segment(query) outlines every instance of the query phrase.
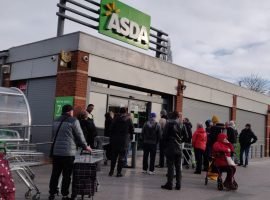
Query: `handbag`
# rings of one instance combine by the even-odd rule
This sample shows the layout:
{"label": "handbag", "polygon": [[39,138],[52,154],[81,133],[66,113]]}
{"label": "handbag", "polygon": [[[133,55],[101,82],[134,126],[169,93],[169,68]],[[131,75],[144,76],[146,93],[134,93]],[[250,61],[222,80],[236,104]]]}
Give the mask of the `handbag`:
{"label": "handbag", "polygon": [[227,156],[225,156],[228,164],[230,166],[236,166],[235,162],[234,161],[231,157]]}

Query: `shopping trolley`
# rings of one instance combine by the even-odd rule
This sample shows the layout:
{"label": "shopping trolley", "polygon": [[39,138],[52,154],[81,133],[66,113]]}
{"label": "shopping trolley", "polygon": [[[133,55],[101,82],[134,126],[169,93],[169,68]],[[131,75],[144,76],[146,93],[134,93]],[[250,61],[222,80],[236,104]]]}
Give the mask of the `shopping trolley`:
{"label": "shopping trolley", "polygon": [[[189,164],[185,167],[187,168],[192,167],[193,170],[195,167],[195,161],[193,151],[192,144],[188,143],[182,143],[182,144],[183,160],[187,163]],[[182,161],[181,163],[183,163]]]}
{"label": "shopping trolley", "polygon": [[95,137],[94,146],[98,149],[100,149],[104,146],[109,144],[110,142],[110,137],[102,136],[97,136]]}
{"label": "shopping trolley", "polygon": [[[105,146],[110,144],[110,137],[102,136],[96,136],[95,138],[94,145],[96,149],[103,149],[104,151],[103,155],[104,159],[104,162],[107,163],[108,158],[107,158],[106,154],[107,156],[107,150],[109,150],[105,148]],[[98,166],[98,169],[100,169],[100,166]]]}
{"label": "shopping trolley", "polygon": [[[0,148],[4,149],[5,157],[5,159],[9,162],[10,168],[10,170],[15,172],[18,176],[25,184],[27,186],[28,190],[25,194],[25,199],[39,200],[40,198],[40,194],[41,194],[37,186],[34,181],[35,175],[33,171],[32,171],[30,167],[40,165],[44,163],[45,157],[43,153],[39,152],[36,151],[36,148],[37,144],[5,144]],[[35,195],[32,195],[33,191],[35,191]]]}
{"label": "shopping trolley", "polygon": [[81,151],[80,153],[75,156],[75,158],[73,170],[72,191],[72,199],[76,199],[77,195],[81,195],[83,200],[85,196],[89,196],[89,198],[94,196],[94,193],[97,192],[98,185],[99,185],[97,177],[97,164],[98,162],[103,160],[103,150],[93,149],[92,152]]}

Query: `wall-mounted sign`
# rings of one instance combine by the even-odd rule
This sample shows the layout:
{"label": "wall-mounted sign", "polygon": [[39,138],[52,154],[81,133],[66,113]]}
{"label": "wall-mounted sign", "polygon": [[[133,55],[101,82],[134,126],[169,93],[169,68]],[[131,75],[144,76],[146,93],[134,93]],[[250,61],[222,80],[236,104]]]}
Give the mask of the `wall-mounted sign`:
{"label": "wall-mounted sign", "polygon": [[100,33],[108,36],[122,41],[144,49],[148,49],[149,47],[150,23],[150,19],[151,20],[150,16],[127,5],[119,1],[115,0],[101,0],[101,6],[99,26],[99,31]]}
{"label": "wall-mounted sign", "polygon": [[74,97],[70,96],[63,96],[59,97],[56,97],[55,101],[54,114],[54,118],[56,118],[60,116],[61,116],[62,112],[62,107],[67,104],[74,106],[73,105],[74,101]]}
{"label": "wall-mounted sign", "polygon": [[71,66],[72,53],[71,52],[67,52],[63,50],[62,50],[60,54],[60,63],[59,63],[61,67],[66,67],[70,68]]}

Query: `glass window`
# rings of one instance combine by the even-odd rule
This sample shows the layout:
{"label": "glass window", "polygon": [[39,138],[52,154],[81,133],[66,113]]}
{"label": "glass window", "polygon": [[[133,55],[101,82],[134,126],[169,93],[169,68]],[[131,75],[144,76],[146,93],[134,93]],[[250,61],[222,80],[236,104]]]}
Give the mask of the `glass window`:
{"label": "glass window", "polygon": [[93,112],[94,120],[96,127],[100,128],[104,128],[105,119],[104,114],[105,116],[106,111],[107,95],[106,94],[102,94],[93,92],[90,92],[89,103],[90,105],[90,103],[94,105],[94,110],[91,112]]}

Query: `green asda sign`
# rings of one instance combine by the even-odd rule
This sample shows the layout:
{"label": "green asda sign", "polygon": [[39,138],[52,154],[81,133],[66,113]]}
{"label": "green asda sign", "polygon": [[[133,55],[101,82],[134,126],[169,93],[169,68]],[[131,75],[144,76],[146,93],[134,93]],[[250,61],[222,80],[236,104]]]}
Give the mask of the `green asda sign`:
{"label": "green asda sign", "polygon": [[149,49],[150,22],[150,16],[135,9],[119,1],[115,0],[101,0],[101,5],[99,27],[99,31],[100,33],[119,40],[144,49]]}
{"label": "green asda sign", "polygon": [[60,116],[61,116],[62,112],[62,107],[67,104],[74,106],[73,105],[74,101],[74,97],[70,96],[63,96],[59,97],[56,97],[55,102],[54,114],[54,118],[56,118]]}

